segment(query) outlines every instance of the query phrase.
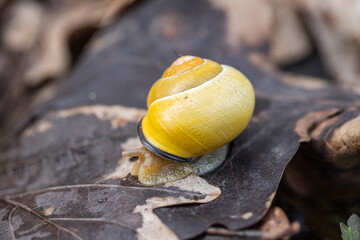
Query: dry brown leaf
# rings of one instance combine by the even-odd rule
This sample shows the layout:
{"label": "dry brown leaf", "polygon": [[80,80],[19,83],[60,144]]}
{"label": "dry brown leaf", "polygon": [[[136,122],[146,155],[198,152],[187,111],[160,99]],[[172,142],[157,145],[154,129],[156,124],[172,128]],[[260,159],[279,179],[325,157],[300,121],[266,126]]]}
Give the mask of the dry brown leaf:
{"label": "dry brown leaf", "polygon": [[237,231],[224,228],[211,227],[205,232],[209,235],[215,235],[231,237],[237,236],[238,237],[242,237],[245,239],[260,238],[265,240],[288,239],[293,235],[297,234],[300,230],[300,224],[297,222],[290,223],[285,213],[280,207],[275,207],[270,209],[263,219],[256,226],[246,230],[241,230]]}
{"label": "dry brown leaf", "polygon": [[[75,1],[69,0],[60,1],[52,0],[48,1],[20,0],[8,2],[3,10],[4,15],[0,34],[1,38],[0,55],[0,80],[2,87],[0,91],[0,112],[5,116],[0,124],[8,132],[14,130],[15,123],[19,123],[30,108],[43,103],[53,97],[56,91],[56,80],[66,75],[72,63],[70,50],[72,39],[81,36],[89,37],[96,30],[104,27],[111,23],[117,13],[135,0],[121,0],[117,1],[107,0],[79,0]],[[30,106],[30,100],[37,93],[37,88],[42,89]],[[41,88],[43,84],[47,84],[47,88]],[[78,46],[77,52],[82,47]]]}
{"label": "dry brown leaf", "polygon": [[[206,203],[215,199],[221,194],[220,189],[207,183],[204,179],[192,174],[182,180],[151,189],[147,194],[142,186],[124,186],[119,183],[115,184],[92,184],[72,185],[49,188],[23,194],[10,195],[0,198],[0,206],[4,207],[0,213],[2,217],[0,224],[1,228],[0,235],[1,239],[26,237],[31,238],[40,236],[76,239],[97,239],[106,236],[122,236],[127,239],[136,237],[140,239],[178,240],[177,235],[154,214],[153,210],[158,208],[183,204],[200,203]],[[93,226],[97,227],[95,237],[93,233]],[[135,197],[131,202],[127,202],[131,196]],[[4,216],[8,216],[6,221]],[[110,207],[112,211],[108,211]]]}
{"label": "dry brown leaf", "polygon": [[269,211],[260,224],[261,224],[259,228],[262,232],[262,237],[265,239],[270,239],[268,240],[277,239],[287,239],[291,236],[294,235],[300,231],[300,226],[299,222],[296,222],[290,223],[285,213],[282,209],[278,207],[275,207],[269,210]]}
{"label": "dry brown leaf", "polygon": [[359,2],[354,0],[346,1],[331,0],[327,1],[317,0],[294,0],[293,3],[294,8],[303,13],[308,27],[309,28],[322,57],[327,69],[332,75],[340,86],[360,93],[360,83],[358,80],[360,76],[360,29],[359,31],[360,13]]}
{"label": "dry brown leaf", "polygon": [[345,123],[340,127],[333,131],[332,135],[326,143],[326,150],[329,156],[330,161],[342,168],[350,168],[355,166],[359,164],[360,160],[358,157],[358,153],[360,148],[360,142],[359,138],[360,134],[360,116],[359,116]]}
{"label": "dry brown leaf", "polygon": [[221,1],[217,0],[212,0],[211,2],[215,8],[219,9],[226,13],[226,36],[223,37],[229,45],[234,49],[240,49],[245,46],[254,46],[264,42],[270,37],[273,21],[273,13],[270,4],[265,0],[248,0],[244,1],[234,0]]}
{"label": "dry brown leaf", "polygon": [[9,19],[5,25],[2,34],[2,43],[4,47],[13,52],[21,52],[29,50],[35,45],[39,34],[40,34],[42,23],[45,19],[44,18],[44,6],[38,2],[34,1],[27,0],[25,1],[19,2],[11,6],[9,10]]}
{"label": "dry brown leaf", "polygon": [[[0,238],[12,235],[17,237],[24,236],[38,236],[37,226],[47,226],[53,229],[46,233],[52,235],[71,236],[81,240],[85,233],[78,234],[84,230],[83,222],[91,229],[93,223],[118,226],[112,231],[104,228],[104,234],[115,234],[119,231],[123,234],[129,234],[127,229],[131,229],[138,239],[178,239],[177,235],[154,214],[153,210],[163,207],[193,203],[206,203],[212,201],[221,195],[221,190],[217,187],[210,185],[203,179],[193,174],[179,181],[168,183],[162,186],[147,189],[140,185],[122,184],[127,179],[120,179],[129,175],[133,162],[123,158],[119,161],[119,165],[111,172],[105,175],[96,184],[72,185],[40,190],[24,194],[8,195],[0,199],[3,203],[8,204],[10,211],[3,214],[9,214],[8,224],[4,231],[0,233]],[[25,151],[14,153],[20,156],[30,156],[40,150],[33,147],[38,138],[59,131],[63,134],[67,132],[65,125],[74,127],[63,140],[71,142],[66,149],[55,151],[46,155],[50,175],[57,176],[71,169],[77,162],[78,154],[88,146],[98,148],[102,145],[104,149],[108,149],[110,153],[104,152],[105,156],[109,154],[116,156],[116,151],[112,151],[110,146],[118,148],[117,139],[124,142],[120,144],[121,149],[130,148],[139,143],[136,137],[127,138],[128,134],[135,136],[135,125],[144,114],[145,110],[119,106],[94,105],[72,108],[48,113],[45,117],[26,129],[21,141]],[[74,211],[75,216],[67,213],[74,203],[76,208],[97,209],[106,202],[118,205],[118,211],[112,210],[110,215],[107,206],[103,211],[103,216],[99,217],[99,211],[95,210],[84,217],[82,212]],[[54,167],[50,159],[61,158],[62,154],[71,154],[73,162],[62,166]],[[37,174],[38,164],[42,157],[30,157],[23,164],[34,166],[29,173],[33,176]],[[23,221],[21,228],[26,230],[19,231],[8,226],[17,225],[16,219],[25,214],[22,210],[33,216],[28,216],[24,219],[36,218],[31,222]],[[51,177],[45,173],[35,184],[39,186],[48,186]],[[4,170],[16,175],[16,168],[20,167],[17,163],[13,165],[4,166]],[[38,205],[33,209],[26,204],[29,198],[34,198]],[[67,203],[65,199],[68,192],[74,190],[74,194],[80,193],[78,197],[72,196]],[[42,142],[39,147],[51,149],[54,143],[50,141],[46,143]],[[71,144],[72,139],[81,138],[81,134],[86,137],[81,143]],[[110,194],[103,193],[112,189],[120,189],[113,193],[113,197],[121,200],[111,200]],[[137,197],[137,201],[130,201],[134,206],[128,204],[129,196]],[[83,169],[84,178],[92,171]],[[94,134],[98,139],[89,139],[89,134]],[[24,182],[23,188],[27,188],[32,186]],[[86,198],[79,192],[89,192]],[[76,174],[72,174],[67,177],[73,179]],[[97,124],[91,125],[94,117]],[[1,193],[3,194],[10,193],[12,189]],[[131,133],[127,133],[126,129],[133,129]],[[99,156],[96,149],[94,157]],[[77,199],[76,204],[70,199]],[[140,213],[141,219],[135,218]],[[62,198],[56,197],[59,192]],[[46,200],[38,200],[45,196]],[[102,232],[98,228],[97,235]],[[28,229],[34,223],[35,227]],[[119,216],[124,219],[116,220]],[[61,198],[61,205],[57,202]],[[102,137],[98,134],[108,135]],[[98,201],[92,201],[95,197]],[[40,213],[37,209],[43,209]],[[118,132],[119,136],[113,133]],[[94,204],[91,208],[89,204]],[[67,222],[72,224],[67,226]]]}
{"label": "dry brown leaf", "polygon": [[302,59],[308,55],[311,52],[312,48],[311,42],[297,16],[289,1],[285,0],[272,0],[274,15],[274,22],[272,32],[269,37],[270,37],[270,50],[269,54],[272,61],[279,65],[289,65]]}

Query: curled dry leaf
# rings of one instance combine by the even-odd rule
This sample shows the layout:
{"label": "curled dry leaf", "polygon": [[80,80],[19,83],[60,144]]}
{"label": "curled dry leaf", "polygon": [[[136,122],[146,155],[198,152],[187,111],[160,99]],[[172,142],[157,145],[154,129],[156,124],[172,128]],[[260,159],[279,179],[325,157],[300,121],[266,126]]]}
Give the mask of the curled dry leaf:
{"label": "curled dry leaf", "polygon": [[350,107],[344,110],[336,108],[322,111],[309,113],[298,121],[296,128],[297,133],[302,137],[301,141],[308,142],[312,141],[312,142],[324,155],[323,157],[337,166],[337,167],[347,169],[355,166],[359,164],[358,152],[360,148],[359,141],[358,142],[360,134],[358,128],[360,120],[357,103],[354,107]]}
{"label": "curled dry leaf", "polygon": [[328,71],[337,82],[339,86],[347,88],[360,93],[360,85],[358,80],[360,75],[360,58],[358,53],[360,49],[360,32],[358,26],[360,19],[359,1],[339,1],[333,0],[324,2],[320,0],[296,0],[291,2],[293,9],[302,13],[304,21],[309,29]]}
{"label": "curled dry leaf", "polygon": [[259,229],[262,231],[262,237],[265,239],[281,239],[288,238],[293,235],[294,235],[300,231],[300,226],[299,222],[296,222],[290,223],[285,213],[282,209],[278,207],[275,207],[269,210],[269,211],[261,222],[259,223],[260,225]]}

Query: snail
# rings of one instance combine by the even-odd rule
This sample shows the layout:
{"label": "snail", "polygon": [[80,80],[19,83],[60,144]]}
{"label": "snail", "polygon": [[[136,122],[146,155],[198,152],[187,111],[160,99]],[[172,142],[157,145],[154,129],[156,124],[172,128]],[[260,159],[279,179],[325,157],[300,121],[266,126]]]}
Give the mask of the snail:
{"label": "snail", "polygon": [[127,157],[138,156],[137,160],[133,167],[132,175],[138,176],[139,181],[145,185],[155,185],[184,178],[191,173],[201,175],[211,171],[217,167],[225,160],[227,152],[227,144],[237,137],[245,128],[251,119],[255,104],[254,90],[249,80],[238,70],[230,66],[218,64],[214,61],[193,56],[184,56],[177,59],[170,67],[166,69],[161,78],[155,82],[148,93],[147,102],[148,111],[138,124],[137,131],[140,140],[144,146],[138,149],[124,151],[122,156]]}

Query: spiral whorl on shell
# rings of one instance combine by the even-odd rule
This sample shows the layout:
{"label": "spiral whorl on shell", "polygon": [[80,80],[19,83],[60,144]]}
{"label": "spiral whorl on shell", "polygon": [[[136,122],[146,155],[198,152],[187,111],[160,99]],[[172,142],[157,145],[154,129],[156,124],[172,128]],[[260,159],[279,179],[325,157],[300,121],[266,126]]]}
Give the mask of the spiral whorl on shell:
{"label": "spiral whorl on shell", "polygon": [[177,59],[164,73],[162,77],[154,83],[148,95],[147,101],[148,111],[138,126],[138,133],[141,141],[150,151],[166,159],[185,162],[213,151],[230,142],[243,131],[249,122],[253,112],[255,101],[253,88],[250,82],[241,72],[230,66],[222,65],[210,60],[191,56],[185,56]]}

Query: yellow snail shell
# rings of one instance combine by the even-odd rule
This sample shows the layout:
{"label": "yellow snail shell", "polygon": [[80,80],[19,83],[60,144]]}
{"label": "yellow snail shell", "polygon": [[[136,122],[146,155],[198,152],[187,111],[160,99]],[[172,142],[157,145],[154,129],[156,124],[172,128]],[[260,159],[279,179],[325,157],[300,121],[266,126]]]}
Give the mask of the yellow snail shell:
{"label": "yellow snail shell", "polygon": [[[253,112],[255,103],[254,90],[249,80],[239,71],[231,66],[221,65],[211,60],[190,56],[179,57],[166,71],[161,78],[155,82],[149,92],[147,100],[148,112],[138,124],[138,134],[141,141],[151,153],[138,154],[124,154],[128,156],[136,155],[140,157],[132,175],[139,175],[139,180],[147,178],[141,175],[141,164],[148,169],[144,172],[151,173],[152,177],[161,176],[162,182],[177,180],[180,176],[184,177],[192,172],[200,174],[210,171],[200,171],[196,170],[202,160],[205,165],[215,161],[214,167],[220,165],[219,160],[203,157],[199,159],[199,157],[212,152],[224,161],[226,152],[222,150],[222,157],[219,157],[219,151],[215,151],[231,141],[243,131],[249,122]],[[164,159],[155,162],[159,163],[164,160],[163,164],[154,164],[154,161],[159,156]],[[174,167],[175,171],[165,171],[161,170],[165,165],[167,169]],[[150,161],[156,171],[148,171],[150,165]],[[159,184],[159,181],[150,181],[150,185]],[[182,174],[176,174],[176,169],[181,169]],[[168,162],[166,159],[184,163]],[[171,174],[164,178],[164,174]],[[146,163],[147,158],[152,159]],[[193,159],[197,159],[195,164]]]}

